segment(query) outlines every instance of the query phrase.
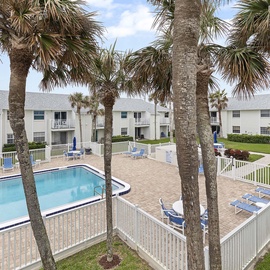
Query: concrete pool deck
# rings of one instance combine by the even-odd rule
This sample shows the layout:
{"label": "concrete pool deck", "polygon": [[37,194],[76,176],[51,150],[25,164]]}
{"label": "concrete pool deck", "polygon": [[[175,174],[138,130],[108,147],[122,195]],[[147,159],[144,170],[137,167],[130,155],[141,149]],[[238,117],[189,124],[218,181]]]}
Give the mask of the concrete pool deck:
{"label": "concrete pool deck", "polygon": [[[114,155],[112,159],[112,175],[117,178],[126,182],[131,185],[131,192],[122,196],[132,203],[137,205],[142,209],[160,220],[160,206],[158,201],[161,196],[165,203],[172,203],[180,198],[181,190],[181,186],[180,177],[178,172],[178,168],[172,165],[146,158],[142,159],[133,159],[122,154]],[[222,238],[252,215],[243,211],[235,216],[234,207],[229,204],[236,199],[240,199],[246,193],[255,194],[255,185],[237,181],[222,177],[218,177],[218,196],[220,223],[220,234]],[[84,159],[72,160],[67,161],[62,158],[55,158],[47,163],[41,163],[41,165],[34,167],[34,170],[39,170],[76,164],[88,164],[104,171],[104,162],[103,157],[99,157],[94,155],[87,155]],[[203,175],[199,175],[200,201],[202,204],[206,204],[205,183],[205,179]],[[5,176],[20,172],[18,168],[13,171],[4,173],[0,170],[0,176]]]}

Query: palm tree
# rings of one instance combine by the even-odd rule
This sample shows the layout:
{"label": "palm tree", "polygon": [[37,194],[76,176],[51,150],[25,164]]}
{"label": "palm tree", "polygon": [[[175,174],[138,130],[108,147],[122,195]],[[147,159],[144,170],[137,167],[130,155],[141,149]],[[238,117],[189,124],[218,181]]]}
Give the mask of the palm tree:
{"label": "palm tree", "polygon": [[[103,116],[104,114],[104,109],[99,108],[100,101],[99,103],[98,97],[96,93],[92,93],[92,94],[90,97],[90,101],[89,106],[90,110],[87,112],[90,113],[92,116],[92,141],[95,142],[97,141],[96,134],[97,120],[97,116]],[[93,90],[92,92],[94,92]]]}
{"label": "palm tree", "polygon": [[95,54],[97,45],[96,38],[101,35],[101,28],[99,24],[95,22],[93,13],[87,13],[81,7],[77,1],[50,1],[46,0],[40,1],[30,1],[2,0],[0,4],[0,47],[2,51],[7,52],[10,60],[9,110],[10,124],[14,134],[15,143],[19,161],[27,206],[32,228],[41,258],[44,269],[56,269],[55,263],[46,231],[41,214],[36,189],[29,153],[28,142],[25,127],[24,116],[24,112],[26,80],[31,67],[43,73],[42,87],[49,90],[56,85],[63,86],[72,81],[76,83],[82,82],[92,65],[92,55]]}
{"label": "palm tree", "polygon": [[124,83],[126,76],[124,69],[124,63],[125,55],[115,50],[115,43],[108,49],[100,49],[99,54],[95,60],[95,68],[93,71],[89,84],[90,92],[94,92],[105,109],[104,148],[104,166],[106,186],[106,209],[107,231],[107,261],[113,261],[113,251],[112,246],[113,228],[112,205],[111,161],[112,157],[112,134],[113,108],[116,98],[118,98],[121,90],[124,89]]}
{"label": "palm tree", "polygon": [[221,111],[227,107],[228,97],[227,99],[227,94],[224,88],[222,91],[219,90],[215,92],[210,94],[209,96],[209,100],[212,108],[215,107],[218,111],[219,117],[220,133],[220,137],[223,137],[222,122]]}
{"label": "palm tree", "polygon": [[83,93],[76,92],[73,94],[69,95],[69,102],[71,103],[71,107],[73,108],[76,107],[76,111],[78,115],[79,119],[80,136],[81,148],[83,148],[82,130],[81,115],[81,109],[89,107],[90,102],[88,96],[83,96]]}

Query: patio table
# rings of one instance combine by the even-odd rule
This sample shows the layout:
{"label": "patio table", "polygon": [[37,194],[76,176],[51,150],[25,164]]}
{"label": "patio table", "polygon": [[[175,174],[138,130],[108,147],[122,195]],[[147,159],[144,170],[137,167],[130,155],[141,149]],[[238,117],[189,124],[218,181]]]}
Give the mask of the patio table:
{"label": "patio table", "polygon": [[[179,201],[174,202],[172,206],[173,210],[177,213],[181,215],[184,215],[183,205],[183,201],[181,200],[177,200]],[[205,209],[200,203],[200,216],[202,216],[204,214],[205,210]]]}

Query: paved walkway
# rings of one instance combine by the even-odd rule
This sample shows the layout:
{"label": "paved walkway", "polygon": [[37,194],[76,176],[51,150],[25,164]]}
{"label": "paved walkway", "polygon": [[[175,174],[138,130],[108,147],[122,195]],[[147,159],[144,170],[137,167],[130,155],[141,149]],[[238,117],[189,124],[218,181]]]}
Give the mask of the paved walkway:
{"label": "paved walkway", "polygon": [[[137,205],[150,214],[160,219],[160,207],[158,201],[161,196],[165,203],[172,203],[180,198],[181,190],[181,182],[177,167],[172,165],[145,158],[143,159],[133,159],[124,155],[114,155],[112,159],[112,175],[130,184],[131,186],[131,191],[123,197],[132,203]],[[251,214],[243,211],[235,216],[234,207],[230,206],[230,202],[236,199],[240,199],[245,193],[251,193],[255,194],[255,186],[251,184],[231,180],[225,177],[218,177],[218,196],[221,238],[230,232],[248,218]],[[103,158],[93,155],[89,155],[83,160],[74,160],[66,161],[61,158],[55,158],[49,163],[43,163],[33,169],[37,170],[75,164],[89,164],[101,170],[104,170],[104,165]],[[206,204],[205,179],[203,175],[199,175],[200,201],[202,204]],[[0,176],[11,174],[9,171],[3,174],[1,170]],[[16,169],[15,173],[19,173],[19,169]]]}

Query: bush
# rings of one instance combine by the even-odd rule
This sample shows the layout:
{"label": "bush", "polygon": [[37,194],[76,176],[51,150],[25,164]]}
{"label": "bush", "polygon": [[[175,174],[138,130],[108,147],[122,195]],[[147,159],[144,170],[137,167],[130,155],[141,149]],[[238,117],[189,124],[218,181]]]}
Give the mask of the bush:
{"label": "bush", "polygon": [[112,138],[112,142],[118,142],[129,141],[133,141],[133,137],[131,136],[123,136],[119,135],[117,136],[113,136]]}
{"label": "bush", "polygon": [[265,144],[269,144],[270,142],[270,136],[262,135],[256,135],[238,134],[228,134],[227,137],[229,141],[239,142],[246,143],[254,143]]}
{"label": "bush", "polygon": [[250,153],[248,151],[244,151],[237,149],[227,149],[224,151],[224,155],[229,158],[232,157],[238,160],[248,160]]}
{"label": "bush", "polygon": [[[29,142],[28,145],[29,145],[29,149],[36,149],[45,148],[46,144],[46,142],[40,143],[42,142]],[[2,151],[3,152],[11,152],[16,151],[16,149],[15,144],[4,144]]]}

